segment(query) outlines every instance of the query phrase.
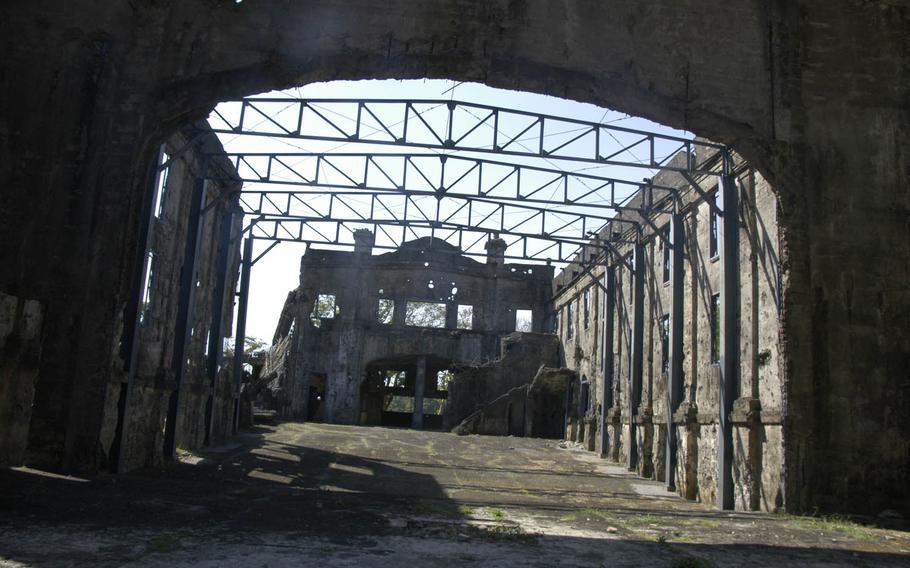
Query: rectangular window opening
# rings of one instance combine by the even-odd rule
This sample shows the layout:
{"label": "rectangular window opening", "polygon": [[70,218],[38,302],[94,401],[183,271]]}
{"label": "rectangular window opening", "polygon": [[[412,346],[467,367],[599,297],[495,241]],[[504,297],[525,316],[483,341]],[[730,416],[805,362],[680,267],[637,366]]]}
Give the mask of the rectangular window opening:
{"label": "rectangular window opening", "polygon": [[582,296],[583,298],[583,315],[584,329],[588,329],[589,325],[590,317],[591,293],[590,287],[584,289]]}
{"label": "rectangular window opening", "polygon": [[515,331],[524,332],[531,332],[532,330],[533,319],[532,310],[518,309],[516,313]]}
{"label": "rectangular window opening", "polygon": [[383,373],[383,384],[385,388],[402,388],[406,387],[406,372],[402,370],[390,370]]}
{"label": "rectangular window opening", "polygon": [[669,349],[670,345],[669,340],[669,335],[670,331],[669,328],[670,320],[669,315],[663,315],[660,320],[661,359],[661,366],[664,373],[669,373]]}
{"label": "rectangular window opening", "polygon": [[572,305],[572,301],[566,304],[566,320],[567,338],[569,339],[573,338],[574,334],[574,321]]}
{"label": "rectangular window opening", "polygon": [[457,305],[457,329],[469,330],[473,330],[473,305]]}
{"label": "rectangular window opening", "polygon": [[418,327],[435,328],[439,329],[445,328],[446,318],[446,305],[442,303],[408,301],[406,307],[406,314],[405,321],[406,325]]}
{"label": "rectangular window opening", "polygon": [[446,369],[438,371],[436,379],[437,379],[437,383],[436,387],[437,391],[442,392],[447,391],[449,385],[454,378],[454,374],[451,370]]}
{"label": "rectangular window opening", "polygon": [[720,231],[721,221],[720,216],[716,208],[716,197],[713,204],[709,212],[710,217],[709,238],[709,257],[712,259],[719,257],[719,251]]}
{"label": "rectangular window opening", "polygon": [[386,397],[384,411],[396,413],[406,413],[410,414],[413,413],[414,403],[414,397],[408,396],[392,395]]}
{"label": "rectangular window opening", "polygon": [[393,321],[395,302],[391,299],[381,298],[378,300],[377,317],[377,321],[382,324],[391,324]]}
{"label": "rectangular window opening", "polygon": [[161,158],[158,165],[158,173],[156,178],[155,191],[155,206],[154,204],[155,217],[160,219],[164,217],[165,199],[165,195],[170,166],[162,167],[169,162],[170,156],[162,149],[161,153]]}
{"label": "rectangular window opening", "polygon": [[323,319],[334,319],[339,311],[336,302],[336,296],[332,294],[318,294],[311,315],[311,320],[314,326],[321,327]]}
{"label": "rectangular window opening", "polygon": [[662,283],[669,283],[671,278],[671,248],[669,242],[670,234],[669,227],[666,227],[663,232],[665,238],[662,240],[663,252],[663,270],[662,277],[663,275]]}
{"label": "rectangular window opening", "polygon": [[720,332],[720,293],[711,295],[710,328],[710,360],[712,364],[718,364],[720,361],[721,341]]}

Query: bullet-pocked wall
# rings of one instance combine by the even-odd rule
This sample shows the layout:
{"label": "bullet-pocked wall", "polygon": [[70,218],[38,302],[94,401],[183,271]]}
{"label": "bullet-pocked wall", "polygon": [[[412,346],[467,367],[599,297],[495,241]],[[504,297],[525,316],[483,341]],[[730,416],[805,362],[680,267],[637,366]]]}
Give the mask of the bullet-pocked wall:
{"label": "bullet-pocked wall", "polygon": [[[572,264],[555,280],[559,330],[568,365],[588,381],[576,383],[569,418],[569,437],[645,476],[672,484],[683,497],[712,503],[717,501],[720,384],[723,332],[721,305],[723,290],[723,226],[717,198],[720,178],[708,176],[695,180],[706,195],[702,195],[676,173],[663,171],[651,180],[656,185],[678,188],[683,260],[679,296],[681,300],[682,378],[681,399],[674,405],[671,425],[676,433],[674,479],[667,479],[667,411],[672,353],[673,283],[670,214],[674,207],[666,191],[642,190],[628,202],[628,207],[642,207],[651,223],[641,223],[644,272],[641,323],[635,320],[633,241],[638,239],[634,229],[616,221],[599,236],[612,242],[615,249],[608,263],[615,267],[615,284],[612,335],[605,324],[607,292],[604,266],[598,266],[588,275]],[[784,442],[781,416],[784,389],[781,350],[781,272],[777,197],[768,182],[752,168],[739,161],[735,173],[739,197],[738,228],[738,270],[729,276],[738,282],[739,372],[731,419],[733,496],[736,509],[776,511],[783,507]],[[635,326],[641,325],[642,346],[641,379],[633,376]],[[618,218],[640,222],[638,213],[623,212]],[[612,367],[604,359],[605,348],[612,354]]]}
{"label": "bullet-pocked wall", "polygon": [[40,360],[19,357],[5,344],[3,366],[18,377],[36,372],[34,406],[50,436],[45,452],[61,471],[97,470],[108,396],[119,366],[119,321],[141,262],[138,228],[149,169],[162,142],[176,129],[206,115],[218,101],[321,80],[438,77],[561,96],[644,117],[732,145],[772,183],[780,201],[782,296],[783,421],[787,508],[872,511],[896,507],[910,479],[910,419],[906,368],[910,367],[910,298],[906,293],[910,261],[907,137],[910,121],[907,45],[908,9],[899,2],[801,0],[686,2],[675,0],[598,2],[497,0],[395,1],[378,4],[372,0],[121,2],[4,2],[0,13],[0,257],[0,293],[41,308]]}
{"label": "bullet-pocked wall", "polygon": [[[281,417],[354,424],[393,424],[389,407],[395,396],[407,397],[410,410],[398,409],[400,424],[441,428],[444,403],[428,408],[423,419],[423,400],[433,398],[445,401],[447,394],[437,375],[455,365],[476,365],[499,358],[501,338],[515,331],[540,332],[548,328],[553,267],[544,265],[508,263],[503,258],[507,243],[498,237],[487,242],[487,257],[477,261],[443,240],[427,237],[407,242],[392,252],[372,255],[373,235],[369,230],[356,231],[354,252],[308,249],[301,259],[299,288],[289,294],[263,377],[271,383],[261,397],[261,404],[274,407]],[[484,395],[478,392],[476,400],[455,401],[464,415],[474,411]],[[414,422],[404,416],[408,411],[415,414]],[[450,418],[456,424],[465,416]],[[401,371],[401,380],[391,376]],[[424,384],[416,385],[420,376]]]}

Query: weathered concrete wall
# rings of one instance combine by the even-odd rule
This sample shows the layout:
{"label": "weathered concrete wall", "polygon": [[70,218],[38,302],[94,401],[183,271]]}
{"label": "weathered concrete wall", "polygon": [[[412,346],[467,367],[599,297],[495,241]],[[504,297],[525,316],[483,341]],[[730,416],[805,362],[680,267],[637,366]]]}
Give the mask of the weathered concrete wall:
{"label": "weathered concrete wall", "polygon": [[910,422],[906,369],[910,363],[910,301],[905,288],[910,260],[907,138],[910,124],[906,5],[886,0],[834,3],[821,0],[697,2],[672,0],[602,3],[455,0],[429,3],[324,0],[292,4],[277,0],[101,3],[7,1],[0,10],[0,109],[0,266],[0,290],[9,295],[34,298],[45,307],[44,354],[35,399],[36,418],[46,433],[34,446],[68,470],[97,468],[110,377],[116,370],[118,323],[136,268],[137,228],[148,169],[158,146],[175,128],[204,115],[217,100],[328,78],[443,77],[558,95],[615,108],[731,143],[772,182],[781,199],[783,363],[788,381],[781,400],[788,508],[865,509],[889,506],[907,484]]}
{"label": "weathered concrete wall", "polygon": [[[166,172],[159,209],[155,214],[150,235],[151,272],[148,278],[146,303],[140,328],[137,367],[125,413],[123,470],[162,463],[164,445],[163,434],[169,399],[177,384],[173,365],[176,322],[193,186],[202,171],[205,152],[219,152],[221,147],[214,135],[209,134],[187,146],[196,133],[187,129],[169,138],[163,149],[166,155],[174,157]],[[228,274],[225,295],[217,300],[214,295],[221,220],[231,212],[230,193],[240,188],[234,183],[208,182],[206,200],[211,206],[201,220],[192,329],[186,352],[187,366],[181,387],[176,442],[179,447],[190,449],[202,447],[206,435],[205,411],[210,389],[206,367],[207,339],[212,330],[212,311],[216,300],[222,303],[225,335],[230,335],[233,312],[233,297],[239,261],[239,238],[228,252]],[[232,431],[233,399],[230,375],[224,367],[217,377],[212,434],[212,441],[221,440]],[[233,168],[225,159],[208,158],[209,173],[221,178],[228,178]],[[118,394],[109,396],[108,412],[114,415],[107,421],[116,426],[116,405]],[[243,220],[238,214],[233,221],[232,234],[238,235]]]}
{"label": "weathered concrete wall", "polygon": [[[283,311],[294,314],[293,331],[287,346],[279,341],[278,350],[287,350],[286,360],[276,362],[275,377],[270,387],[276,408],[283,417],[306,418],[310,379],[315,374],[326,376],[325,420],[340,423],[359,423],[361,411],[361,390],[369,364],[423,355],[456,364],[477,364],[498,357],[502,337],[516,330],[515,309],[532,309],[532,328],[542,331],[548,311],[552,268],[533,265],[482,263],[459,254],[458,250],[442,241],[425,238],[409,242],[393,252],[371,256],[369,248],[360,253],[310,249],[301,259],[300,285],[291,301],[296,305]],[[409,301],[446,303],[446,320],[444,328],[417,327],[406,323],[406,306]],[[334,295],[338,313],[315,324],[312,320],[314,302],[320,294]],[[472,329],[457,329],[458,305],[473,306]],[[395,301],[390,323],[379,322],[377,314],[379,299]],[[536,367],[528,372],[525,383],[536,373]],[[290,329],[286,322],[278,326]]]}
{"label": "weathered concrete wall", "polygon": [[5,425],[0,430],[0,465],[22,465],[28,439],[28,429],[41,356],[40,338],[43,312],[41,304],[34,300],[22,299],[0,292],[0,424]]}
{"label": "weathered concrete wall", "polygon": [[[738,398],[733,416],[735,506],[740,509],[778,510],[783,505],[781,475],[784,464],[780,432],[783,383],[780,360],[780,290],[781,274],[777,220],[778,205],[772,188],[762,176],[742,166],[737,177],[741,195],[739,267],[741,368]],[[711,200],[700,196],[669,170],[655,176],[654,184],[680,188],[685,240],[683,284],[683,406],[673,419],[680,440],[677,446],[677,491],[689,497],[714,502],[717,489],[717,443],[719,360],[712,360],[711,297],[722,290],[720,248],[711,251]],[[651,229],[644,230],[644,354],[640,404],[636,406],[634,420],[638,453],[635,467],[638,474],[665,482],[667,421],[666,416],[669,352],[663,352],[662,318],[671,314],[673,289],[663,273],[666,242]],[[557,309],[567,366],[595,379],[591,406],[574,413],[571,436],[601,453],[631,464],[628,444],[606,449],[600,447],[599,419],[604,401],[603,353],[596,353],[603,340],[602,290],[573,263],[555,280]],[[629,412],[632,292],[631,245],[623,242],[622,223],[603,232],[620,231],[616,249],[628,264],[621,264],[616,256],[617,304],[614,320],[614,407],[608,410],[608,423],[621,422],[623,441],[629,434]],[[652,225],[664,231],[669,221],[667,213],[650,213]],[[710,191],[716,191],[717,177],[705,177],[699,183]],[[630,200],[630,207],[642,204],[652,197],[642,192]],[[661,211],[666,192],[655,194],[654,211]],[[586,295],[593,299],[587,325],[584,308]],[[593,270],[594,279],[602,279],[603,267]],[[619,217],[633,219],[635,214],[626,211]],[[609,438],[614,445],[621,441],[615,435]]]}

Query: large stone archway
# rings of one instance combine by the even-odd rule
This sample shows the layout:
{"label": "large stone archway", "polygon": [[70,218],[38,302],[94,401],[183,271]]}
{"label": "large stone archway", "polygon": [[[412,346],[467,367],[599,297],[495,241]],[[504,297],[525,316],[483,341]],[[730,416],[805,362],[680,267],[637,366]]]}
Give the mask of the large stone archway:
{"label": "large stone archway", "polygon": [[34,463],[68,470],[93,469],[103,462],[112,429],[105,407],[117,403],[119,320],[136,266],[136,228],[153,148],[173,129],[205,114],[217,100],[319,80],[392,77],[443,77],[550,94],[598,104],[646,117],[732,144],[762,171],[780,191],[786,267],[783,345],[786,353],[787,507],[876,508],[907,485],[909,448],[906,376],[910,358],[910,325],[907,159],[904,141],[910,128],[907,70],[908,9],[893,1],[830,3],[815,1],[758,3],[750,0],[719,2],[530,2],[525,0],[422,2],[229,0],[145,1],[99,6],[91,2],[12,2],[0,10],[3,52],[0,133],[0,292],[40,303],[44,316],[40,363],[0,352],[11,373],[39,373],[28,458]]}

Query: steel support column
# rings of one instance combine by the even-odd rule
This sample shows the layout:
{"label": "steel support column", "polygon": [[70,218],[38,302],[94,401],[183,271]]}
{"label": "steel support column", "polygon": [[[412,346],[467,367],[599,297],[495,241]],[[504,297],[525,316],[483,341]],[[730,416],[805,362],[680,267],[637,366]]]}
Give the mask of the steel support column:
{"label": "steel support column", "polygon": [[603,399],[601,411],[601,451],[600,456],[603,458],[607,457],[610,444],[609,424],[607,419],[610,410],[613,406],[614,374],[614,357],[613,344],[615,324],[616,298],[616,270],[614,265],[605,267],[603,293],[604,299],[602,303],[603,317],[602,340],[601,344],[602,348]]}
{"label": "steel support column", "polygon": [[126,445],[124,441],[124,435],[130,416],[130,400],[135,378],[140,340],[141,315],[144,308],[142,300],[148,285],[146,269],[154,232],[154,205],[157,200],[159,168],[163,155],[163,148],[161,146],[150,169],[142,206],[142,214],[139,229],[137,255],[134,266],[137,273],[131,292],[124,310],[123,331],[121,342],[121,357],[125,364],[126,379],[121,385],[118,407],[118,418],[111,450],[110,470],[114,473],[123,471],[126,454]]}
{"label": "steel support column", "polygon": [[666,481],[668,490],[676,491],[675,478],[677,462],[677,434],[673,416],[682,400],[683,390],[683,322],[685,234],[683,223],[683,216],[679,213],[673,213],[670,217],[670,228],[669,232],[670,246],[671,309],[669,331],[669,368],[667,390],[666,427]]}
{"label": "steel support column", "polygon": [[245,350],[246,325],[253,251],[253,239],[249,237],[244,240],[243,254],[241,264],[240,286],[235,337],[233,367],[234,403],[233,433],[237,433],[239,426],[242,381]]}
{"label": "steel support column", "polygon": [[633,279],[632,288],[633,300],[632,361],[628,394],[629,436],[628,469],[635,469],[638,465],[638,446],[636,421],[641,398],[643,374],[644,328],[644,304],[645,255],[643,242],[640,240],[634,244],[633,255]]}
{"label": "steel support column", "polygon": [[217,378],[223,360],[224,312],[226,285],[228,277],[228,259],[231,247],[231,235],[234,219],[234,207],[230,204],[228,210],[221,216],[215,271],[216,280],[212,295],[212,313],[208,344],[207,373],[209,392],[207,398],[205,410],[205,445],[211,445],[214,425],[214,408],[216,400]]}
{"label": "steel support column", "polygon": [[415,384],[414,404],[412,418],[412,428],[420,430],[423,429],[423,404],[425,391],[426,377],[426,356],[420,356],[417,358]]}
{"label": "steel support column", "polygon": [[721,338],[719,400],[718,481],[717,504],[720,509],[734,509],[734,499],[732,465],[733,451],[733,435],[730,417],[738,389],[740,362],[739,317],[740,297],[739,274],[739,200],[737,184],[733,176],[725,175],[721,177],[719,193],[722,222],[720,244],[722,279],[720,308],[721,316],[720,328]]}
{"label": "steel support column", "polygon": [[185,377],[187,348],[192,332],[194,320],[197,262],[201,228],[201,212],[205,204],[207,183],[203,176],[195,180],[191,198],[183,264],[181,272],[181,284],[176,318],[172,365],[175,383],[169,400],[164,437],[164,454],[166,458],[171,458],[175,455],[177,426],[183,383]]}

